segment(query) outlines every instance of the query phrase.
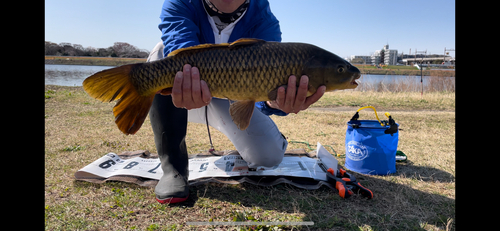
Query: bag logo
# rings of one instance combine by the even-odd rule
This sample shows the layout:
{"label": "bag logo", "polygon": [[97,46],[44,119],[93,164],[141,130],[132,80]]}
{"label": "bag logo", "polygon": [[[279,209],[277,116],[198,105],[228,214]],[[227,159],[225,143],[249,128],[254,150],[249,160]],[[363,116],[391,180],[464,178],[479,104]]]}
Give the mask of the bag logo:
{"label": "bag logo", "polygon": [[366,147],[362,144],[358,142],[354,141],[349,141],[351,142],[348,142],[346,150],[347,150],[346,156],[352,160],[355,161],[360,161],[365,159],[368,155],[368,151]]}

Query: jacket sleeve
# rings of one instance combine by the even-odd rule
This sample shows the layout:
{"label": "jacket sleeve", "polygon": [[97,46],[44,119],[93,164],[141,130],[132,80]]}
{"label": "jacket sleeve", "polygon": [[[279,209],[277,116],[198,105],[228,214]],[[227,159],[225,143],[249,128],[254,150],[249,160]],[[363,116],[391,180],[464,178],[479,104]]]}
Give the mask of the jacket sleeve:
{"label": "jacket sleeve", "polygon": [[196,45],[200,44],[198,36],[200,29],[194,22],[196,16],[194,7],[186,1],[178,0],[165,0],[160,16],[161,21],[158,27],[161,31],[162,35],[161,38],[165,47],[163,52],[165,57],[171,52],[177,49]]}
{"label": "jacket sleeve", "polygon": [[267,41],[274,41],[281,42],[282,40],[281,34],[282,34],[280,29],[279,22],[273,15],[271,19],[268,23],[264,24],[266,25],[261,25],[260,27],[256,32],[254,36],[255,38],[259,38],[264,40]]}
{"label": "jacket sleeve", "polygon": [[277,109],[275,109],[268,106],[267,105],[265,101],[260,101],[262,102],[256,102],[255,106],[256,106],[257,110],[258,109],[264,114],[269,116],[274,114],[275,115],[282,116],[286,116],[289,114]]}

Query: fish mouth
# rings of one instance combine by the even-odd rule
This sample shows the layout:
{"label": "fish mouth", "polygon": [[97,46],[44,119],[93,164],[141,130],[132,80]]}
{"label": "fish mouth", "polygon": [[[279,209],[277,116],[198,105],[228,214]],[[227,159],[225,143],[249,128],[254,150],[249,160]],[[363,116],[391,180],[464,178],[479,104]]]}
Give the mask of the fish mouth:
{"label": "fish mouth", "polygon": [[352,78],[348,85],[348,88],[353,89],[357,87],[358,86],[358,82],[355,81],[361,77],[361,74],[358,68],[352,65],[348,64],[348,68],[350,73],[352,74],[351,78]]}
{"label": "fish mouth", "polygon": [[360,73],[356,73],[353,77],[350,83],[349,84],[351,88],[356,88],[358,85],[359,84],[355,81],[361,77],[361,74]]}

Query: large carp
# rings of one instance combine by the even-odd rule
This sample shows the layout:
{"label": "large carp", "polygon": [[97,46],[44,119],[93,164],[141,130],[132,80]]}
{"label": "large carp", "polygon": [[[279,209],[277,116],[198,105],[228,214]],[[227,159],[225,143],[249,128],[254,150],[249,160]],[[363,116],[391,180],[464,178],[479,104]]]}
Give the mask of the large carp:
{"label": "large carp", "polygon": [[121,131],[126,134],[135,134],[140,128],[146,118],[152,104],[155,94],[162,89],[172,88],[176,72],[181,71],[184,65],[188,64],[199,69],[200,78],[206,82],[213,97],[226,98],[237,101],[230,105],[230,113],[234,122],[242,131],[248,127],[256,101],[276,100],[277,94],[277,88],[287,84],[289,76],[294,75],[298,76],[305,75],[309,76],[308,96],[314,94],[319,86],[326,85],[326,91],[357,88],[355,80],[361,76],[359,70],[348,62],[334,54],[311,44],[297,43],[268,42],[257,39],[240,39],[232,43],[214,44],[206,44],[175,50],[163,59],[152,62],[125,65],[97,72],[83,81],[83,89],[92,97],[105,102],[118,101],[113,109],[116,124]]}

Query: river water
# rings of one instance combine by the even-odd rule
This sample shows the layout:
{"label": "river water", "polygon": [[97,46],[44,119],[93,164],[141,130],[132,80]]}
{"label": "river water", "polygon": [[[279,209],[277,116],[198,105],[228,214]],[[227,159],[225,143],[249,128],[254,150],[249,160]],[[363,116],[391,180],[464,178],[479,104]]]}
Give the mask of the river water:
{"label": "river water", "polygon": [[[423,76],[422,81],[420,76],[390,75],[371,75],[365,74],[358,80],[359,86],[355,90],[367,90],[390,91],[420,91],[423,84],[424,91],[435,90],[440,90],[455,91],[455,77],[439,77]],[[111,68],[114,66],[98,66],[76,65],[59,65],[45,64],[45,85],[76,86],[82,86],[83,80],[87,77],[99,71]]]}
{"label": "river water", "polygon": [[99,66],[77,65],[57,65],[45,64],[45,85],[75,86],[82,86],[83,80],[89,76],[99,71],[111,68],[114,66]]}

